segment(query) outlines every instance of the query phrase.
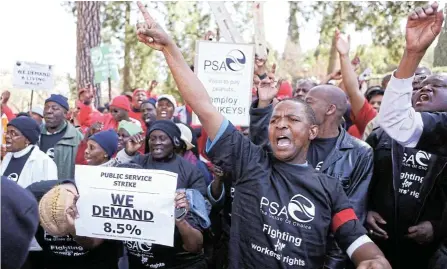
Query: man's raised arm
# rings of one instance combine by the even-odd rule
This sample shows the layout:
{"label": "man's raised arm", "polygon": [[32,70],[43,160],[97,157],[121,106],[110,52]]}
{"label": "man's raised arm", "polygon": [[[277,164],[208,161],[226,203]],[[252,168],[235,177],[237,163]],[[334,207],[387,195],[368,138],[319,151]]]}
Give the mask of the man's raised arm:
{"label": "man's raised arm", "polygon": [[412,93],[412,83],[416,69],[424,55],[427,49],[432,43],[440,32],[442,27],[443,19],[443,15],[442,10],[438,12],[438,5],[436,2],[423,8],[419,7],[412,12],[408,18],[406,28],[406,46],[405,51],[398,68],[392,77],[385,92],[378,117],[378,121],[380,125],[392,138],[405,147],[416,147],[422,134],[424,128],[424,124],[420,113],[416,112],[412,107],[411,101]]}
{"label": "man's raised arm", "polygon": [[218,112],[211,102],[209,95],[201,82],[191,70],[189,66],[184,59],[181,52],[175,43],[159,25],[155,22],[141,2],[137,2],[138,6],[143,15],[145,20],[145,24],[138,24],[137,29],[137,33],[139,41],[152,48],[163,52],[171,72],[177,85],[181,95],[186,103],[189,104],[192,109],[197,115],[211,141],[213,141],[221,126],[224,121],[223,115]]}

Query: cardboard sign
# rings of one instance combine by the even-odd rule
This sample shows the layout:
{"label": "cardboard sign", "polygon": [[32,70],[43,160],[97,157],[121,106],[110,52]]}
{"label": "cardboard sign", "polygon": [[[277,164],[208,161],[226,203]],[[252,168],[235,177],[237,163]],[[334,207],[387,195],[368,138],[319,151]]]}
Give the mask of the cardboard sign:
{"label": "cardboard sign", "polygon": [[161,170],[136,169],[109,167],[77,165],[75,169],[75,179],[80,197],[77,206],[80,217],[75,222],[76,234],[80,236],[127,241],[142,241],[150,243],[171,246],[174,244],[175,212],[174,200],[177,183],[177,174]]}
{"label": "cardboard sign", "polygon": [[[195,66],[194,70],[198,77],[205,87],[210,97],[212,102],[219,112],[235,125],[244,126],[249,126],[249,110],[251,103],[251,93],[253,80],[254,66],[254,45],[250,44],[243,44],[221,43],[205,41],[198,41],[196,44],[196,49]],[[193,116],[193,124],[201,124],[195,114]]]}
{"label": "cardboard sign", "polygon": [[41,64],[21,61],[17,61],[14,66],[13,73],[13,86],[20,89],[43,90],[52,90],[54,86],[53,67],[52,65]]}

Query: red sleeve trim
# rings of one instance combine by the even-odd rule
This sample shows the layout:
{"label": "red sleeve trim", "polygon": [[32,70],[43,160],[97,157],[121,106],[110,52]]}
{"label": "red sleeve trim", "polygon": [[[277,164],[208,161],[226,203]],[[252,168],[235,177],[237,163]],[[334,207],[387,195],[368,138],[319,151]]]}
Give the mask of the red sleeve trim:
{"label": "red sleeve trim", "polygon": [[353,209],[351,208],[347,208],[349,209],[345,209],[335,214],[332,219],[331,228],[332,232],[334,233],[343,225],[349,221],[354,220],[358,220],[358,219]]}

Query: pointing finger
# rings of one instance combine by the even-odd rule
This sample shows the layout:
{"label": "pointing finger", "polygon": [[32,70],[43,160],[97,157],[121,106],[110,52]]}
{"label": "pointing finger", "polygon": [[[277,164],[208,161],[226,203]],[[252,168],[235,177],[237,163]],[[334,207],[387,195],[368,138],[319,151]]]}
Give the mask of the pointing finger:
{"label": "pointing finger", "polygon": [[435,13],[438,9],[439,5],[438,2],[435,1],[435,3],[434,1],[431,5],[432,10],[433,8],[433,13]]}
{"label": "pointing finger", "polygon": [[423,8],[426,15],[431,15],[435,12],[434,11],[431,5],[427,5],[427,6]]}
{"label": "pointing finger", "polygon": [[139,8],[142,13],[145,20],[148,25],[152,25],[154,22],[153,18],[150,15],[143,4],[139,1],[138,0],[137,4]]}

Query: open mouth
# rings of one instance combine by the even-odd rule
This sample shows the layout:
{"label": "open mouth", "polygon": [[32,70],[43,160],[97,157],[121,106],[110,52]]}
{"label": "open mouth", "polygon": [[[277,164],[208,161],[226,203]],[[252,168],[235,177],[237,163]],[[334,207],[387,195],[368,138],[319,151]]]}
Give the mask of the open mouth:
{"label": "open mouth", "polygon": [[163,153],[163,149],[161,148],[154,148],[153,151],[154,154],[162,154]]}
{"label": "open mouth", "polygon": [[167,117],[167,112],[165,111],[163,111],[160,113],[161,117]]}
{"label": "open mouth", "polygon": [[277,145],[279,148],[283,148],[287,147],[291,145],[291,141],[288,137],[284,136],[278,136],[277,139]]}
{"label": "open mouth", "polygon": [[421,94],[417,100],[416,105],[417,105],[421,104],[425,102],[429,102],[430,101],[430,97],[426,94]]}

